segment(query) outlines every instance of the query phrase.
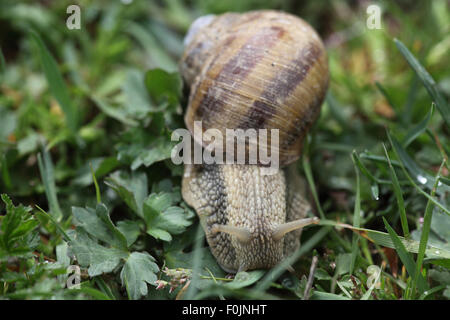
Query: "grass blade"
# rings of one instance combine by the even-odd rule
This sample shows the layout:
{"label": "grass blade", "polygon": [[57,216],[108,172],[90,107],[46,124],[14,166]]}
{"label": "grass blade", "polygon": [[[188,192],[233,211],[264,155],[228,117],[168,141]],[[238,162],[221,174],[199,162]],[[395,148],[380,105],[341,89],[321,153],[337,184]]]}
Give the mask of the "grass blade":
{"label": "grass blade", "polygon": [[97,203],[100,204],[102,202],[101,199],[101,195],[98,183],[96,178],[95,173],[92,166],[92,163],[88,164],[90,165],[91,172],[95,188],[96,194]]}
{"label": "grass blade", "polygon": [[[388,234],[380,231],[362,228],[357,228],[352,226],[348,224],[340,223],[334,221],[321,219],[318,225],[326,226],[333,226],[339,228],[346,228],[358,233],[359,235],[376,244],[382,246],[395,249],[394,243]],[[428,245],[425,251],[426,257],[430,259],[439,259],[435,261],[445,263],[445,261],[450,261],[450,250],[444,247],[437,247],[432,245]],[[399,238],[408,252],[414,253],[418,253],[420,244],[419,242],[411,239],[407,239],[399,236]]]}
{"label": "grass blade", "polygon": [[310,300],[352,300],[348,298],[348,297],[326,292],[315,291],[310,298]]}
{"label": "grass blade", "polygon": [[349,127],[349,123],[347,119],[343,116],[342,108],[338,103],[332,94],[329,89],[327,96],[326,94],[326,102],[329,107],[332,118],[338,122],[342,129],[343,128],[347,128]]}
{"label": "grass blade", "polygon": [[2,52],[1,47],[0,48],[0,77],[2,77],[4,73],[6,68],[6,64],[5,59]]}
{"label": "grass blade", "polygon": [[375,184],[371,185],[371,192],[374,199],[374,200],[378,200],[379,198],[379,188],[378,184],[374,183]]}
{"label": "grass blade", "polygon": [[100,290],[108,299],[106,300],[116,300],[112,291],[106,282],[103,280],[102,276],[97,276],[93,278],[95,282],[100,289]]}
{"label": "grass blade", "polygon": [[384,144],[383,145],[384,150],[387,160],[388,160],[388,164],[390,171],[390,176],[393,183],[394,194],[395,194],[398,206],[401,222],[401,224],[404,236],[407,238],[409,237],[409,231],[406,214],[406,210],[404,205],[404,201],[401,188],[399,183],[394,169],[390,161],[390,159],[388,153]]}
{"label": "grass blade", "polygon": [[[388,232],[394,244],[396,251],[399,256],[409,275],[412,276],[415,274],[416,265],[412,257],[408,252],[399,237],[394,230],[389,224],[383,216],[383,221]],[[424,278],[420,275],[419,275],[417,283],[419,290],[421,294],[427,290],[427,285]]]}
{"label": "grass blade", "polygon": [[429,296],[439,291],[447,288],[447,286],[445,285],[442,285],[435,287],[429,290],[428,290],[420,296],[418,300],[423,300]]}
{"label": "grass blade", "polygon": [[401,120],[403,124],[408,125],[411,123],[411,117],[413,112],[412,112],[416,98],[417,94],[417,88],[419,84],[419,81],[417,75],[415,74],[411,82],[407,97],[406,102],[403,109],[401,117]]}
{"label": "grass blade", "polygon": [[[50,156],[47,151],[43,147],[42,155],[39,152],[38,157],[38,163],[42,181],[43,181],[45,191],[48,203],[49,203],[50,214],[54,217],[57,222],[61,221],[63,215],[58,202],[56,188],[55,184],[53,164],[51,160]],[[43,160],[42,158],[43,154]]]}
{"label": "grass blade", "polygon": [[62,234],[65,241],[67,242],[71,242],[72,240],[60,225],[58,221],[55,220],[53,216],[49,214],[44,210],[37,205],[36,206],[36,207],[41,213],[44,217],[49,219],[61,233]]}
{"label": "grass blade", "polygon": [[427,187],[431,190],[433,186],[431,182],[434,177],[433,177],[420,168],[408,154],[406,151],[397,140],[388,133],[388,138],[390,141],[393,149],[395,153],[401,164],[409,171],[416,181],[423,185]]}
{"label": "grass blade", "polygon": [[[401,167],[405,175],[410,182],[418,191],[432,202],[441,209],[447,214],[450,215],[450,210],[443,205],[434,198],[420,188],[413,180],[410,176],[405,166],[407,166],[412,170],[422,172],[402,148],[398,141],[387,132],[388,139],[389,139],[394,151],[399,159],[400,159]],[[445,191],[449,189],[447,185],[443,184],[439,187]],[[427,179],[427,184],[431,180],[421,175],[417,175],[416,179],[422,178]],[[438,193],[438,188],[435,192]],[[434,188],[432,186],[430,189]]]}
{"label": "grass blade", "polygon": [[325,216],[320,204],[317,192],[315,186],[309,159],[309,141],[306,141],[304,148],[302,159],[302,161],[304,172],[306,177],[312,194],[321,219],[325,219]]}
{"label": "grass blade", "polygon": [[392,98],[391,97],[383,86],[377,81],[376,80],[375,84],[378,89],[385,98],[390,106],[392,107],[396,114],[398,112],[396,112],[398,109],[393,102]]}
{"label": "grass blade", "polygon": [[69,95],[68,89],[58,68],[58,66],[54,58],[49,51],[40,37],[35,31],[31,31],[30,34],[38,49],[39,54],[42,66],[49,85],[50,90],[52,94],[58,102],[65,115],[67,125],[72,132],[75,132],[77,128],[77,114]]}
{"label": "grass blade", "polygon": [[356,165],[365,176],[374,183],[377,184],[389,184],[393,183],[391,181],[379,179],[372,175],[365,165],[362,163],[361,159],[356,152],[353,152],[353,154],[352,158],[354,162]]}
{"label": "grass blade", "polygon": [[[353,222],[353,227],[359,228],[360,226],[361,213],[360,206],[360,180],[359,171],[356,164],[356,151],[354,150],[352,154],[352,159],[354,164],[356,176],[356,196],[354,209]],[[352,240],[352,248],[351,261],[349,273],[352,275],[358,251],[358,242],[359,238],[358,234],[354,233]]]}
{"label": "grass blade", "polygon": [[437,108],[438,109],[447,125],[450,126],[450,108],[444,98],[440,93],[437,88],[436,84],[434,80],[431,76],[420,63],[407,48],[400,40],[394,39],[395,44],[413,70],[415,71],[421,81],[428,92],[430,96],[435,103]]}
{"label": "grass blade", "polygon": [[158,66],[163,69],[169,72],[173,72],[177,70],[177,65],[175,61],[163,50],[161,48],[154,36],[145,28],[139,24],[131,21],[130,20],[127,24],[126,32],[138,41],[142,46],[146,52],[146,56],[151,57],[153,67],[154,66]]}
{"label": "grass blade", "polygon": [[[366,150],[359,155],[361,159],[364,159],[369,160],[373,162],[383,164],[387,164],[387,161],[385,157],[373,154]],[[400,162],[395,160],[391,160],[392,165],[394,166],[401,167],[401,166]],[[389,184],[392,184],[390,183],[392,182],[388,181]]]}
{"label": "grass blade", "polygon": [[2,179],[7,190],[10,190],[12,187],[12,183],[11,178],[9,172],[8,165],[7,161],[6,154],[3,154],[1,160],[1,171]]}
{"label": "grass blade", "polygon": [[[428,201],[427,204],[424,216],[424,220],[421,235],[418,255],[417,256],[416,271],[413,280],[413,284],[412,291],[413,293],[417,284],[419,277],[421,273],[422,266],[425,255],[425,251],[427,247],[428,240],[431,227],[432,216],[435,205],[430,201]],[[434,197],[435,193],[439,180],[445,161],[445,159],[441,165],[435,180],[434,187],[431,193],[431,196]]]}
{"label": "grass blade", "polygon": [[196,294],[198,290],[197,285],[200,280],[200,272],[202,268],[203,262],[203,255],[201,249],[202,244],[204,240],[205,236],[200,224],[198,224],[196,234],[194,245],[193,258],[192,277],[191,282],[183,299],[188,300],[192,300]]}
{"label": "grass blade", "polygon": [[97,300],[113,300],[113,299],[104,293],[96,289],[89,287],[85,286],[78,289],[78,290],[88,295]]}
{"label": "grass blade", "polygon": [[434,104],[433,102],[430,111],[428,112],[426,117],[418,124],[409,131],[404,139],[402,146],[405,148],[420,135],[424,132],[426,131],[427,125],[431,118],[433,113],[434,108]]}

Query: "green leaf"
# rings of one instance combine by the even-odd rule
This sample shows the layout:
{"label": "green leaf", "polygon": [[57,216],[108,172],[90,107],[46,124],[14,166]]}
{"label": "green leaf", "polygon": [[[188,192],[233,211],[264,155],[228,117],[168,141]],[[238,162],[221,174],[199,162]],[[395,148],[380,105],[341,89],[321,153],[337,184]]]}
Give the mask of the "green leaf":
{"label": "green leaf", "polygon": [[147,175],[143,172],[132,172],[131,176],[127,173],[123,171],[116,171],[107,178],[105,183],[118,193],[118,194],[133,211],[139,216],[143,218],[144,216],[143,209],[143,205],[144,201],[148,194]]}
{"label": "green leaf", "polygon": [[93,239],[81,228],[77,226],[77,230],[69,230],[69,236],[73,239],[70,246],[71,251],[76,255],[78,263],[83,267],[88,267],[88,274],[92,277],[105,273],[111,272],[117,267],[122,259],[126,259],[130,254],[126,251],[112,247],[106,247],[99,244]]}
{"label": "green leaf", "polygon": [[126,250],[127,246],[127,241],[125,237],[118,228],[115,227],[109,216],[108,210],[104,204],[98,204],[95,209],[91,208],[72,207],[72,213],[75,219],[74,224],[79,227],[81,227],[91,235],[100,240],[112,246]]}
{"label": "green leaf", "polygon": [[73,184],[84,187],[91,185],[94,182],[93,177],[91,170],[91,164],[94,171],[95,176],[98,180],[118,167],[120,163],[115,156],[110,157],[103,157],[89,158],[83,166],[78,169],[76,173],[76,177],[72,181]]}
{"label": "green leaf", "polygon": [[314,274],[314,277],[318,280],[331,280],[332,278],[325,269],[321,268],[317,268]]}
{"label": "green leaf", "polygon": [[6,206],[6,214],[0,221],[0,261],[7,259],[8,255],[13,256],[25,256],[31,253],[32,249],[30,245],[28,236],[34,231],[39,223],[30,214],[32,208],[21,205],[15,207],[10,199],[6,194],[2,194],[1,197]]}
{"label": "green leaf", "polygon": [[[383,221],[398,254],[408,273],[413,278],[415,273],[416,265],[412,257],[408,252],[401,240],[396,233],[389,224],[383,216]],[[425,280],[421,274],[418,277],[417,284],[420,294],[427,290],[427,285]]]}
{"label": "green leaf", "polygon": [[72,132],[75,132],[78,126],[77,111],[73,105],[67,87],[59,70],[55,60],[40,37],[36,32],[32,31],[29,33],[37,46],[43,69],[48,82],[51,93],[55,97],[64,113],[66,118],[67,125]]}
{"label": "green leaf", "polygon": [[145,49],[146,55],[150,59],[152,66],[159,66],[166,70],[171,71],[177,70],[177,65],[166,51],[162,49],[160,45],[153,35],[149,31],[148,29],[144,27],[137,23],[130,21],[125,29],[125,31],[134,37]]}
{"label": "green leaf", "polygon": [[4,142],[1,140],[7,140],[10,135],[13,134],[17,127],[18,123],[18,117],[16,113],[8,108],[4,107],[0,104],[0,115],[1,113],[0,122],[0,142]]}
{"label": "green leaf", "polygon": [[56,247],[56,253],[57,261],[62,265],[66,267],[70,265],[70,259],[68,255],[68,243],[64,241],[62,243],[57,246]]}
{"label": "green leaf", "polygon": [[127,246],[130,247],[137,239],[140,234],[140,226],[138,222],[137,221],[127,220],[122,220],[117,223],[117,227],[125,237],[127,241]]}
{"label": "green leaf", "polygon": [[176,143],[170,140],[165,136],[160,136],[155,139],[151,144],[141,149],[141,151],[136,159],[132,162],[131,167],[132,170],[136,170],[138,168],[143,164],[146,168],[154,163],[170,158],[172,150]]}
{"label": "green leaf", "polygon": [[[147,167],[157,162],[170,158],[172,149],[178,143],[175,141],[171,141],[171,137],[166,130],[163,116],[159,113],[157,113],[152,116],[151,128],[133,128],[129,130],[121,136],[121,142],[116,147],[118,152],[117,156],[118,160],[124,163],[130,164],[133,171],[143,165]],[[158,135],[149,134],[149,130],[158,131]]]}
{"label": "green leaf", "polygon": [[144,203],[144,216],[147,226],[147,233],[158,239],[169,241],[172,239],[171,234],[181,234],[192,222],[187,219],[185,213],[184,209],[175,206],[171,206],[172,202],[172,196],[168,193],[162,192],[157,194],[151,194]]}
{"label": "green leaf", "polygon": [[422,82],[443,118],[447,125],[450,126],[450,108],[444,98],[440,93],[434,80],[430,75],[420,63],[412,54],[400,40],[394,39],[395,44],[407,61],[410,66],[416,73]]}
{"label": "green leaf", "polygon": [[155,215],[155,216],[160,212],[164,211],[169,208],[172,204],[172,199],[171,194],[170,194],[166,192],[161,192],[157,194],[154,193],[149,196],[146,200],[144,209],[148,210],[147,211],[147,215]]}
{"label": "green leaf", "polygon": [[91,98],[95,103],[98,108],[104,113],[110,117],[113,118],[122,123],[130,126],[134,126],[138,125],[138,121],[132,118],[130,118],[130,116],[123,108],[115,107],[111,106],[105,99],[95,96],[91,96]]}
{"label": "green leaf", "polygon": [[336,272],[338,275],[342,275],[348,273],[350,273],[351,269],[351,265],[353,257],[352,258],[353,254],[351,253],[342,253],[337,256],[336,261]]}
{"label": "green leaf", "polygon": [[442,214],[438,209],[436,213],[436,214],[433,215],[433,218],[431,222],[431,226],[433,230],[442,239],[444,239],[449,247],[450,249],[450,217],[447,215]]}
{"label": "green leaf", "polygon": [[149,112],[153,111],[153,107],[150,103],[150,98],[145,85],[144,80],[144,75],[140,72],[136,70],[129,70],[126,75],[126,79],[122,87],[122,90],[124,94],[125,104],[125,110],[128,115],[133,118],[138,119],[142,119],[146,117]]}
{"label": "green leaf", "polygon": [[58,222],[60,222],[63,216],[62,212],[60,208],[57,196],[55,181],[53,164],[49,154],[45,148],[42,149],[43,160],[41,154],[38,154],[38,161],[41,178],[43,182],[46,195],[49,205],[50,213],[54,219]]}
{"label": "green leaf", "polygon": [[18,142],[17,147],[20,155],[23,155],[31,153],[37,150],[39,145],[40,140],[41,142],[41,137],[38,133],[32,132]]}
{"label": "green leaf", "polygon": [[[67,242],[63,241],[62,242],[62,243],[56,246],[56,257],[57,263],[65,268],[67,272],[67,267],[70,265],[71,260],[69,256],[68,251],[69,247]],[[63,275],[58,275],[58,279],[63,286],[66,282],[68,277],[68,274],[61,274]]]}
{"label": "green leaf", "polygon": [[448,285],[450,286],[450,271],[441,271],[433,269],[430,269],[428,273],[430,277],[431,278],[441,284]]}
{"label": "green leaf", "polygon": [[161,69],[154,69],[148,71],[145,76],[145,83],[148,91],[150,95],[157,103],[161,103],[164,98],[177,100],[180,95],[181,97],[182,82],[180,76],[177,72],[173,73],[169,73]]}
{"label": "green leaf", "polygon": [[146,252],[141,253],[139,252],[133,252],[126,260],[126,262],[120,274],[120,276],[122,283],[126,288],[129,298],[134,300],[138,299],[142,296],[146,296],[148,292],[147,284],[155,285],[157,278],[156,274],[159,270],[154,258]]}

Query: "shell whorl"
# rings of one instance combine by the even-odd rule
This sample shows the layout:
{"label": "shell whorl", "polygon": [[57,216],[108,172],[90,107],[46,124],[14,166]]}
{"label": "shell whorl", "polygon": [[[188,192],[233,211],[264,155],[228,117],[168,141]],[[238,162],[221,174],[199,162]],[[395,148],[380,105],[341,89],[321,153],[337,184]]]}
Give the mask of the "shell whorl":
{"label": "shell whorl", "polygon": [[225,136],[225,129],[279,129],[279,145],[280,165],[285,165],[299,158],[304,137],[312,124],[317,119],[328,84],[328,67],[327,56],[321,40],[312,27],[300,18],[282,12],[262,10],[243,14],[229,13],[217,16],[206,16],[198,19],[191,27],[185,40],[185,52],[179,65],[184,79],[191,88],[188,109],[185,116],[186,127],[193,133],[194,129],[194,121],[202,121],[202,131],[212,128],[219,129]]}

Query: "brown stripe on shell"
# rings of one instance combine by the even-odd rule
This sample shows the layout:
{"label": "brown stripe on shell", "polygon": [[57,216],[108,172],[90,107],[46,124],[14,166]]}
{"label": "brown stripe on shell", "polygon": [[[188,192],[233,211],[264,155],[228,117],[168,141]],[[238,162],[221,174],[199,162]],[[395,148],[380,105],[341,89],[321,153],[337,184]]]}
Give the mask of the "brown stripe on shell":
{"label": "brown stripe on shell", "polygon": [[[311,42],[302,49],[297,57],[288,64],[290,66],[295,66],[295,68],[290,67],[285,69],[270,80],[270,84],[261,94],[260,99],[255,101],[249,109],[244,121],[237,127],[244,129],[254,128],[255,129],[264,128],[265,123],[270,119],[276,115],[283,103],[294,90],[305,78],[310,70],[321,55],[321,50],[315,43]],[[274,101],[282,101],[280,104]],[[277,116],[283,116],[281,113]]]}
{"label": "brown stripe on shell", "polygon": [[[257,64],[264,56],[264,51],[274,45],[284,34],[285,30],[279,27],[272,27],[268,28],[263,28],[255,35],[250,38],[233,56],[223,67],[221,71],[217,75],[215,79],[215,84],[225,84],[230,86],[237,82],[243,82]],[[202,121],[208,121],[208,119],[215,116],[223,107],[226,103],[226,97],[219,91],[223,90],[223,86],[219,89],[214,86],[210,86],[200,102],[196,111],[196,117],[202,117]],[[234,85],[234,90],[238,87]],[[194,95],[198,94],[195,91]],[[214,64],[211,62],[210,66]]]}
{"label": "brown stripe on shell", "polygon": [[[201,108],[202,104],[204,103],[209,104],[207,105],[217,103],[215,100],[210,100],[214,98],[212,96],[205,95],[205,96],[199,106],[195,111],[196,118],[197,117],[201,119],[203,118],[203,112],[208,109],[206,108]],[[197,92],[200,86],[201,86],[201,82],[197,81],[192,85],[191,90],[191,98],[194,98],[197,94]],[[231,35],[224,40],[223,45],[226,46],[230,46],[237,37],[235,36],[237,35]],[[211,61],[208,65],[214,65],[214,64],[220,56],[216,55]]]}
{"label": "brown stripe on shell", "polygon": [[328,81],[317,94],[316,98],[311,102],[309,107],[305,109],[306,112],[298,119],[294,123],[290,134],[285,141],[281,142],[281,145],[286,148],[294,144],[302,135],[306,133],[314,122],[318,117],[320,112],[320,107],[322,104],[325,97],[325,94],[328,87]]}

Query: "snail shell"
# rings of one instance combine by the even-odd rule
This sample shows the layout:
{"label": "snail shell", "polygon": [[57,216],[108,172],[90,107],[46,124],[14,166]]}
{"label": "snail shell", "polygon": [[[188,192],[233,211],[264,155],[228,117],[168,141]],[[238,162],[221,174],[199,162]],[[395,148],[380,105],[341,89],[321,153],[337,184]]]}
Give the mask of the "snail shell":
{"label": "snail shell", "polygon": [[[211,15],[199,18],[191,27],[185,40],[185,52],[179,65],[184,79],[191,87],[188,108],[185,117],[186,126],[193,134],[195,121],[202,121],[201,130],[217,129],[226,137],[226,129],[279,129],[279,145],[277,149],[281,166],[291,163],[299,158],[304,137],[319,114],[321,105],[328,86],[328,66],[327,57],[322,41],[310,25],[300,18],[282,12],[262,10],[242,14],[228,13],[218,16]],[[194,137],[196,142],[206,146],[206,142]],[[268,134],[268,148],[270,151],[270,134]]]}

